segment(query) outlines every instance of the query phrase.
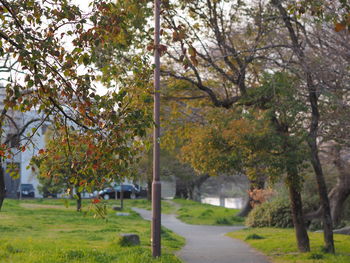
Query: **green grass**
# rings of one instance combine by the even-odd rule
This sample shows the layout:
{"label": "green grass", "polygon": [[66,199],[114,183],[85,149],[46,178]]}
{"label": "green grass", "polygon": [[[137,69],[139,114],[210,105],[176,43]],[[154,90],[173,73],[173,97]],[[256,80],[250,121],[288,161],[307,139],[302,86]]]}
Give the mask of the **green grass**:
{"label": "green grass", "polygon": [[239,210],[235,209],[230,209],[222,207],[215,206],[207,204],[202,204],[198,202],[187,200],[179,199],[175,199],[174,202],[181,206],[177,211],[178,218],[182,221],[190,224],[209,225],[243,225],[244,219],[240,217],[236,216],[236,215]]}
{"label": "green grass", "polygon": [[[240,211],[237,209],[232,209],[205,204],[190,200],[180,199],[169,200],[162,200],[161,205],[162,213],[166,214],[170,214],[172,213],[177,214],[177,218],[184,222],[189,224],[208,225],[243,225],[244,221],[244,218],[235,215]],[[29,203],[33,202],[45,205],[51,205],[58,204],[62,205],[66,202],[68,203],[70,208],[74,209],[76,204],[76,200],[50,199],[31,199],[27,200],[23,200],[23,202]],[[151,201],[143,199],[124,199],[124,208],[129,209],[133,207],[143,208],[141,209],[151,210]],[[108,200],[107,202],[110,207],[121,204],[119,200]],[[91,201],[88,199],[83,199],[83,205],[88,205]]]}
{"label": "green grass", "polygon": [[[323,253],[323,233],[309,233],[311,252],[307,253],[298,253],[296,245],[295,233],[293,229],[260,228],[250,228],[239,231],[229,233],[228,236],[243,240],[272,259],[274,263],[350,263],[350,237],[343,235],[334,235],[336,250],[336,255],[332,255]],[[251,238],[253,236],[263,237],[261,239]]]}
{"label": "green grass", "polygon": [[[69,208],[74,209],[76,205],[76,200],[66,199],[51,199],[44,198],[46,199],[23,199],[22,202],[27,203],[31,203],[47,205],[61,205],[65,206],[67,203],[69,206]],[[151,210],[151,201],[144,199],[124,199],[124,207],[125,209],[129,209],[133,207],[142,208],[142,209]],[[176,211],[175,206],[170,203],[166,201],[162,201],[161,204],[162,213],[166,214],[170,214]],[[120,200],[112,200],[112,199],[105,202],[111,207],[114,205],[120,206]],[[91,199],[83,199],[83,206],[87,206],[91,204]]]}
{"label": "green grass", "polygon": [[[69,202],[71,206],[67,210],[62,200],[47,199],[43,200],[6,200],[0,213],[0,262],[46,263],[81,262],[87,263],[92,262],[105,263],[109,262],[128,263],[161,263],[181,263],[172,253],[183,246],[184,239],[163,228],[162,234],[163,256],[156,260],[152,259],[150,247],[150,223],[141,219],[135,212],[125,209],[131,215],[123,217],[116,217],[110,208],[107,220],[93,218],[92,213],[79,213],[74,211],[75,202]],[[141,240],[141,245],[133,247],[120,247],[118,243],[120,233],[135,233],[139,235]],[[85,207],[90,201],[84,199]]]}
{"label": "green grass", "polygon": [[[170,201],[162,200],[161,206],[163,214],[170,214],[172,213],[177,214],[178,219],[186,223],[202,225],[241,225],[244,223],[244,219],[235,215],[240,211],[237,209],[232,209],[205,204],[194,201],[182,199],[175,199]],[[133,207],[136,207],[148,210],[151,210],[151,201],[143,199],[124,199],[124,205],[125,209],[129,209]],[[58,204],[62,205],[66,202],[68,202],[70,208],[74,209],[76,204],[76,200],[65,200],[67,201],[56,199],[39,199],[37,200],[33,199],[31,200],[23,200],[23,202],[29,203],[33,202],[42,204],[43,205],[53,205]],[[119,200],[108,200],[107,202],[110,207],[121,204]],[[90,203],[90,199],[83,199],[83,205],[86,205]]]}

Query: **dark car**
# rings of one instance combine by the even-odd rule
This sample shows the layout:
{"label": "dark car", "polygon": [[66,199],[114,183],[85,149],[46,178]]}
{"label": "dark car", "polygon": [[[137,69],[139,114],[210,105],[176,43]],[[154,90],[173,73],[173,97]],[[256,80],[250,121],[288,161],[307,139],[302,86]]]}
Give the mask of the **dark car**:
{"label": "dark car", "polygon": [[31,184],[21,184],[17,192],[17,196],[20,197],[20,196],[23,197],[27,197],[34,198],[35,196],[35,190],[33,185]]}
{"label": "dark car", "polygon": [[43,197],[46,198],[57,198],[57,193],[53,193],[46,191],[44,192],[43,193]]}
{"label": "dark car", "polygon": [[[108,188],[104,189],[99,192],[99,196],[106,200],[111,199],[115,199],[115,195],[117,192],[117,198],[120,198],[121,188],[120,184],[112,188]],[[127,198],[134,199],[140,196],[140,190],[133,185],[131,184],[124,184],[122,185],[123,193],[123,198]]]}

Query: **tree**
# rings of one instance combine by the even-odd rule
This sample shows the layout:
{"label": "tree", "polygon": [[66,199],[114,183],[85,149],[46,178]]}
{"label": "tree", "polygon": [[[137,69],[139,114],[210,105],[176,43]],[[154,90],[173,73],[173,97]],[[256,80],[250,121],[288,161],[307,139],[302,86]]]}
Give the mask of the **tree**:
{"label": "tree", "polygon": [[[250,4],[240,1],[227,3],[226,1],[199,1],[193,2],[181,1],[177,3],[172,2],[165,4],[164,21],[164,37],[167,47],[165,58],[170,63],[162,71],[169,83],[173,83],[164,94],[172,99],[186,101],[198,99],[202,109],[210,105],[229,109],[242,105],[249,107],[259,106],[261,111],[266,102],[273,101],[273,95],[260,97],[256,100],[249,100],[255,88],[261,84],[262,76],[261,72],[268,72],[284,71],[292,74],[301,81],[298,88],[300,102],[310,107],[304,113],[306,117],[299,131],[308,134],[308,140],[310,159],[318,182],[320,199],[323,207],[323,216],[325,231],[325,243],[327,251],[334,252],[329,202],[321,164],[319,159],[317,141],[321,135],[319,129],[321,119],[324,112],[320,111],[320,105],[333,99],[329,94],[333,94],[332,81],[323,78],[332,72],[327,63],[320,63],[328,49],[324,42],[311,41],[314,32],[325,25],[329,26],[330,20],[333,32],[338,31],[343,35],[347,33],[336,29],[338,21],[347,21],[348,11],[348,3],[340,1],[333,6],[326,1],[304,1],[309,4],[307,12],[317,4],[325,9],[318,14],[308,13],[304,15],[305,11],[298,9],[304,7],[293,1],[272,1],[268,3],[259,0]],[[298,205],[293,208],[300,224],[295,226],[301,234],[299,247],[301,251],[309,250],[307,234],[304,226],[299,185],[302,179],[297,169],[290,167],[289,171],[295,184],[290,184],[291,199]],[[289,127],[275,122],[275,132],[289,135],[284,137],[286,150],[290,151],[292,156],[295,152],[294,147],[289,142],[290,138]],[[321,74],[312,69],[315,64],[325,66]],[[270,24],[276,19],[281,19],[282,23]],[[338,11],[330,18],[326,18],[334,10]],[[340,51],[343,47],[331,46]],[[314,49],[321,53],[313,54]],[[318,21],[324,22],[322,26]],[[303,15],[303,21],[299,18]]]}
{"label": "tree", "polygon": [[291,39],[292,47],[293,51],[297,57],[301,67],[303,76],[307,87],[308,95],[311,111],[311,122],[308,137],[308,142],[311,152],[311,162],[316,175],[320,200],[323,211],[323,223],[325,243],[325,247],[327,251],[333,253],[335,252],[334,245],[332,228],[333,228],[327,189],[324,177],[321,163],[319,158],[317,142],[320,117],[319,104],[319,97],[317,93],[317,83],[306,59],[304,51],[300,43],[301,38],[294,29],[291,18],[288,13],[279,0],[273,0],[272,2],[277,8]]}
{"label": "tree", "polygon": [[[129,50],[130,40],[134,39],[137,24],[135,20],[130,20],[130,13],[120,10],[117,5],[108,1],[94,1],[88,14],[80,10],[78,6],[67,0],[56,0],[48,2],[43,0],[35,1],[14,1],[0,0],[1,7],[0,56],[4,57],[8,55],[17,61],[17,68],[20,73],[6,84],[6,96],[3,102],[4,106],[3,113],[0,118],[1,131],[7,110],[14,110],[27,111],[34,109],[59,127],[63,126],[68,123],[73,124],[84,131],[85,141],[92,142],[102,151],[108,144],[116,146],[112,155],[118,155],[124,164],[129,162],[136,153],[132,147],[128,146],[124,143],[144,135],[144,128],[150,124],[150,117],[146,111],[132,103],[131,89],[147,84],[148,71],[142,71],[139,66],[145,64],[140,57],[129,56],[126,64],[116,63],[108,67],[113,74],[113,78],[105,73],[106,69],[101,69],[95,66],[100,62],[101,56],[97,56],[99,49],[107,50],[112,47],[119,52],[119,58]],[[108,91],[103,95],[99,95],[95,92],[98,79],[102,81]],[[4,196],[3,177],[0,173],[0,205]],[[2,150],[7,152],[11,151],[5,145]],[[129,12],[136,12],[140,10],[133,8]]]}
{"label": "tree", "polygon": [[77,211],[81,211],[81,194],[84,190],[91,192],[95,189],[101,189],[107,180],[117,180],[121,177],[125,177],[129,175],[128,162],[133,160],[126,160],[115,155],[122,152],[115,149],[123,147],[120,143],[117,147],[112,144],[109,145],[105,144],[103,150],[97,146],[98,140],[87,140],[91,139],[78,131],[71,131],[67,134],[65,128],[56,132],[47,144],[46,149],[40,152],[40,155],[33,158],[33,163],[39,168],[39,177],[45,178],[54,182],[54,184],[63,184],[68,193],[75,189],[77,200]]}
{"label": "tree", "polygon": [[[190,89],[184,92],[188,96],[184,99],[202,99],[202,105],[212,105],[216,107],[228,109],[236,107],[236,105],[243,104],[247,107],[257,105],[263,105],[265,100],[269,101],[270,97],[255,101],[247,100],[251,90],[258,86],[261,78],[260,70],[269,65],[269,61],[276,61],[271,51],[291,47],[286,43],[277,43],[269,42],[270,34],[275,34],[271,19],[274,15],[272,6],[264,4],[260,1],[249,6],[242,1],[233,2],[219,1],[199,1],[193,2],[181,1],[177,4],[173,3],[165,5],[164,20],[164,37],[168,45],[166,53],[166,58],[171,66],[164,68],[162,72],[170,80],[184,81]],[[289,170],[295,184],[289,184],[291,197],[293,213],[298,220],[294,222],[297,233],[299,247],[300,251],[309,251],[309,243],[303,220],[299,183],[301,179],[295,167]],[[283,127],[275,127],[275,132],[284,133]],[[286,145],[288,151],[294,149]],[[183,98],[183,92],[180,96],[172,96]]]}

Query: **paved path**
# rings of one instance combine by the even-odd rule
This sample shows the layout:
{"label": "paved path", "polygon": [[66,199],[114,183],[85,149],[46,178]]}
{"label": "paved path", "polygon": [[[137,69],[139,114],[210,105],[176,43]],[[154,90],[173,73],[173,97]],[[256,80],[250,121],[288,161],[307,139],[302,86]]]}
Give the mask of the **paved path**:
{"label": "paved path", "polygon": [[[186,239],[186,244],[177,254],[184,262],[189,263],[269,263],[266,257],[256,251],[240,240],[233,239],[224,235],[227,233],[244,228],[237,226],[217,226],[195,225],[186,224],[177,219],[174,215],[166,215],[162,214],[162,225],[180,235]],[[151,220],[151,212],[143,209],[133,208],[133,210],[140,214],[145,220]]]}

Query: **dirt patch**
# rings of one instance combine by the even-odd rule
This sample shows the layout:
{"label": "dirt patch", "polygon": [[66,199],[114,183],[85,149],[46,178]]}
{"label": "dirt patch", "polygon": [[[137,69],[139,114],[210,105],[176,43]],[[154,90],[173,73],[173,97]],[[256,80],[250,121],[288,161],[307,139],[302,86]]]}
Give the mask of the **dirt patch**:
{"label": "dirt patch", "polygon": [[2,220],[9,219],[13,219],[13,217],[9,215],[5,215],[3,211],[1,214],[0,212],[0,219]]}
{"label": "dirt patch", "polygon": [[61,205],[50,205],[38,204],[22,203],[21,202],[20,206],[25,208],[32,209],[67,209],[72,210],[75,208],[71,207],[66,208],[65,206]]}

